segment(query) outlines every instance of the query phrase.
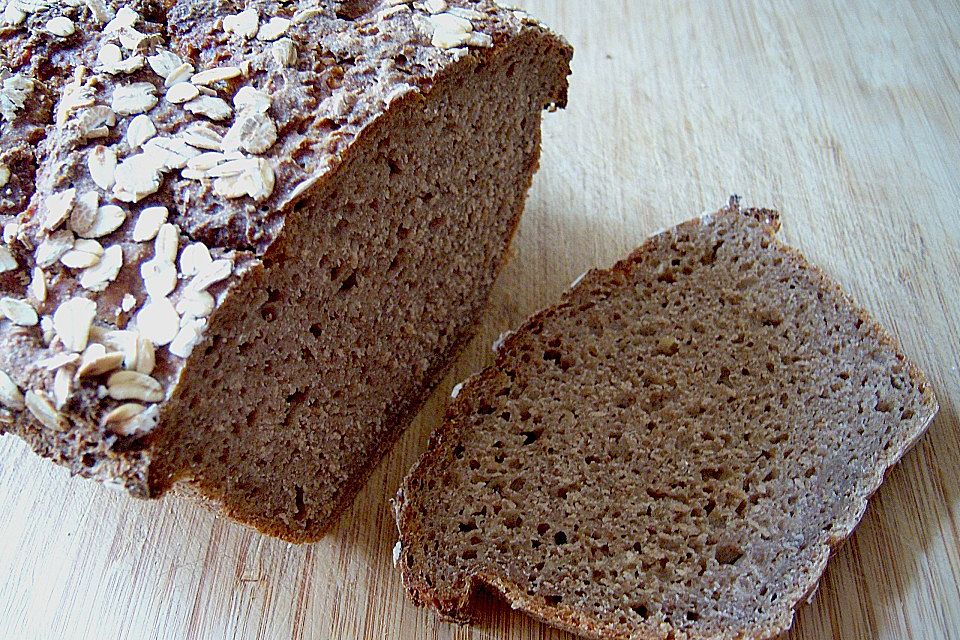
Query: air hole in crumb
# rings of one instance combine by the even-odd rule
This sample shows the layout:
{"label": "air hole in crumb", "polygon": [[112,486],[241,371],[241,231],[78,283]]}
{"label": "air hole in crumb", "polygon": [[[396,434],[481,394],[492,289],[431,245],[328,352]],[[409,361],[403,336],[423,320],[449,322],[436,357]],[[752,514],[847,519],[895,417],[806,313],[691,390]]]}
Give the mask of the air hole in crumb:
{"label": "air hole in crumb", "polygon": [[462,458],[465,451],[465,447],[462,445],[457,445],[454,449],[454,455],[457,459],[461,459]]}
{"label": "air hole in crumb", "polygon": [[300,521],[304,519],[307,513],[304,500],[304,491],[299,485],[295,485],[295,500],[296,512],[294,515],[294,519]]}
{"label": "air hole in crumb", "polygon": [[346,292],[350,290],[357,285],[357,281],[356,274],[357,273],[353,272],[346,278],[340,286],[340,292]]}
{"label": "air hole in crumb", "polygon": [[690,611],[686,613],[686,619],[691,622],[695,622],[699,620],[700,617],[698,613]]}
{"label": "air hole in crumb", "polygon": [[649,612],[646,606],[641,604],[631,606],[632,611],[644,620],[649,617]]}
{"label": "air hole in crumb", "polygon": [[523,444],[528,445],[532,444],[538,440],[543,433],[543,429],[537,429],[520,433],[524,438]]}
{"label": "air hole in crumb", "polygon": [[548,524],[544,523],[540,523],[537,527],[537,531],[540,536],[544,535],[550,528]]}
{"label": "air hole in crumb", "polygon": [[562,602],[562,596],[550,595],[546,595],[544,599],[547,605],[554,606]]}
{"label": "air hole in crumb", "polygon": [[733,564],[743,556],[743,551],[738,546],[730,544],[722,544],[717,547],[715,554],[717,562],[721,564]]}
{"label": "air hole in crumb", "polygon": [[322,330],[320,324],[312,324],[309,328],[309,332],[315,339],[319,339],[322,334]]}
{"label": "air hole in crumb", "polygon": [[391,176],[397,175],[403,173],[398,163],[395,159],[391,158],[387,158],[387,164],[389,168],[389,172]]}
{"label": "air hole in crumb", "polygon": [[461,523],[458,526],[459,531],[464,533],[476,530],[479,528],[472,520],[471,522]]}
{"label": "air hole in crumb", "polygon": [[476,559],[477,555],[476,550],[472,549],[466,549],[461,553],[461,557],[466,560],[471,560]]}
{"label": "air hole in crumb", "polygon": [[554,540],[555,544],[560,545],[566,544],[568,541],[567,536],[564,532],[560,531],[554,534]]}

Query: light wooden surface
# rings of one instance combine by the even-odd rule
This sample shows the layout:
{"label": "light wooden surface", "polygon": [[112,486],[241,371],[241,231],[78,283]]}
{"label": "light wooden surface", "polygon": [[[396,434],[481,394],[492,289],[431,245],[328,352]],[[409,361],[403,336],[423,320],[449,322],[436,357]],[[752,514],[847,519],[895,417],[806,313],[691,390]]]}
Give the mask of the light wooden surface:
{"label": "light wooden surface", "polygon": [[485,597],[481,625],[469,629],[448,625],[406,602],[390,558],[396,534],[387,501],[437,423],[451,385],[490,361],[489,343],[501,332],[551,300],[586,267],[609,264],[658,228],[722,205],[733,191],[748,204],[778,207],[785,217],[785,237],[840,281],[895,334],[930,376],[944,408],[929,433],[890,475],[853,538],[834,557],[813,603],[799,613],[792,639],[960,638],[960,563],[958,537],[960,474],[960,302],[960,10],[957,3],[931,0],[809,2],[530,0],[521,4],[566,35],[577,48],[569,109],[546,118],[543,160],[509,264],[502,276],[479,334],[393,453],[384,461],[335,532],[319,544],[297,547],[267,539],[174,499],[145,504],[76,478],[34,457],[14,438],[0,439],[0,638],[34,639],[253,638],[569,639]]}

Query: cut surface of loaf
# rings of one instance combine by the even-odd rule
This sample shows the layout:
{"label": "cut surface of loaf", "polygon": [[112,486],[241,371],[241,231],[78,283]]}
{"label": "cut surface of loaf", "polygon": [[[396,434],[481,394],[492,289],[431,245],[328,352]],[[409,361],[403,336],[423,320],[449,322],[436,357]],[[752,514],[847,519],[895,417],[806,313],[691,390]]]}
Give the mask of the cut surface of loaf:
{"label": "cut surface of loaf", "polygon": [[398,562],[406,589],[417,604],[433,606],[449,618],[469,620],[471,594],[481,586],[500,592],[513,607],[590,638],[769,638],[790,627],[795,608],[812,594],[833,548],[850,535],[886,472],[927,428],[939,406],[926,380],[884,331],[822,272],[775,238],[779,214],[769,210],[741,210],[734,199],[729,207],[656,235],[611,269],[589,271],[556,305],[533,316],[499,347],[495,364],[463,384],[423,457],[404,482],[396,503],[400,537]]}
{"label": "cut surface of loaf", "polygon": [[420,4],[408,2],[136,1],[8,4],[1,33],[0,216],[0,430],[21,436],[38,452],[80,474],[120,484],[137,497],[156,497],[172,489],[194,495],[235,519],[291,541],[314,540],[328,528],[415,413],[473,329],[518,221],[539,157],[541,111],[565,104],[571,51],[567,43],[521,12],[505,10],[486,0]]}

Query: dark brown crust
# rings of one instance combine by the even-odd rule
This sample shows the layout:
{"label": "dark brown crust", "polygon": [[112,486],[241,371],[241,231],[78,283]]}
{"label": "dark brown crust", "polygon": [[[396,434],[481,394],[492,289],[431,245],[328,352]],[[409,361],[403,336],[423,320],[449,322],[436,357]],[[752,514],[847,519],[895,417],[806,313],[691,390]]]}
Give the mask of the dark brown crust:
{"label": "dark brown crust", "polygon": [[[535,313],[504,341],[494,364],[464,381],[459,396],[448,404],[444,422],[431,436],[427,450],[405,478],[398,493],[395,506],[401,549],[398,561],[405,589],[416,605],[434,607],[443,618],[460,623],[470,622],[476,614],[472,599],[479,588],[486,587],[503,597],[512,608],[521,610],[547,624],[589,638],[635,640],[667,640],[676,637],[676,630],[664,627],[660,633],[638,635],[605,626],[581,612],[565,607],[552,606],[526,595],[524,587],[492,574],[478,573],[468,576],[455,595],[445,597],[427,583],[425,577],[409,569],[405,560],[409,550],[403,541],[406,536],[416,536],[405,495],[420,479],[431,475],[434,465],[441,465],[450,453],[451,441],[462,426],[461,420],[467,416],[466,396],[490,388],[518,336],[541,322],[570,299],[578,285],[565,292],[557,304]],[[895,352],[901,361],[907,364],[910,376],[922,391],[924,405],[928,408],[927,419],[919,421],[903,446],[889,455],[885,463],[878,465],[868,489],[860,498],[858,516],[847,530],[829,539],[820,563],[811,572],[813,579],[807,591],[790,604],[790,621],[784,627],[762,627],[745,636],[743,640],[768,640],[787,630],[797,609],[814,594],[831,555],[850,536],[865,511],[869,498],[879,487],[889,470],[912,448],[927,429],[939,410],[939,404],[926,377],[918,367],[905,356],[897,340],[880,325],[837,283],[832,280],[818,267],[809,263],[799,251],[780,242],[775,235],[780,227],[779,213],[770,209],[740,208],[738,197],[732,196],[728,205],[712,216],[747,215],[761,222],[780,250],[784,250],[795,261],[808,267],[825,288],[845,302],[870,329],[870,335]],[[618,272],[626,275],[642,255],[652,247],[652,237],[605,272]],[[680,223],[678,231],[703,224],[703,217]],[[690,636],[691,640],[712,640],[705,636]]]}

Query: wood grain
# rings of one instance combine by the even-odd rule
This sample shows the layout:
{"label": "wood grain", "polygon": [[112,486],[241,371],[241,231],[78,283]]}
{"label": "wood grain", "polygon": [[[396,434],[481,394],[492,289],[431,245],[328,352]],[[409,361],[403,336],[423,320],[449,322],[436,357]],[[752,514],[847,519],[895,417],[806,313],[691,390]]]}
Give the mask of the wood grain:
{"label": "wood grain", "polygon": [[554,298],[584,268],[611,263],[655,230],[721,204],[735,191],[750,205],[774,206],[783,212],[786,238],[834,276],[903,341],[904,347],[929,374],[944,408],[930,432],[890,475],[854,536],[834,557],[812,605],[802,609],[790,638],[960,638],[960,424],[960,211],[960,7],[935,0],[766,2],[679,0],[671,2],[529,0],[520,4],[565,34],[577,48],[569,109],[546,118],[542,165],[513,252],[476,339],[392,454],[384,461],[335,532],[319,544],[299,547],[265,538],[177,500],[142,503],[68,475],[33,456],[13,437],[0,442],[0,638],[257,638],[569,639],[484,597],[482,623],[469,629],[449,625],[407,603],[390,559],[396,533],[387,501],[424,446],[453,384],[490,361],[489,345],[497,335]]}

